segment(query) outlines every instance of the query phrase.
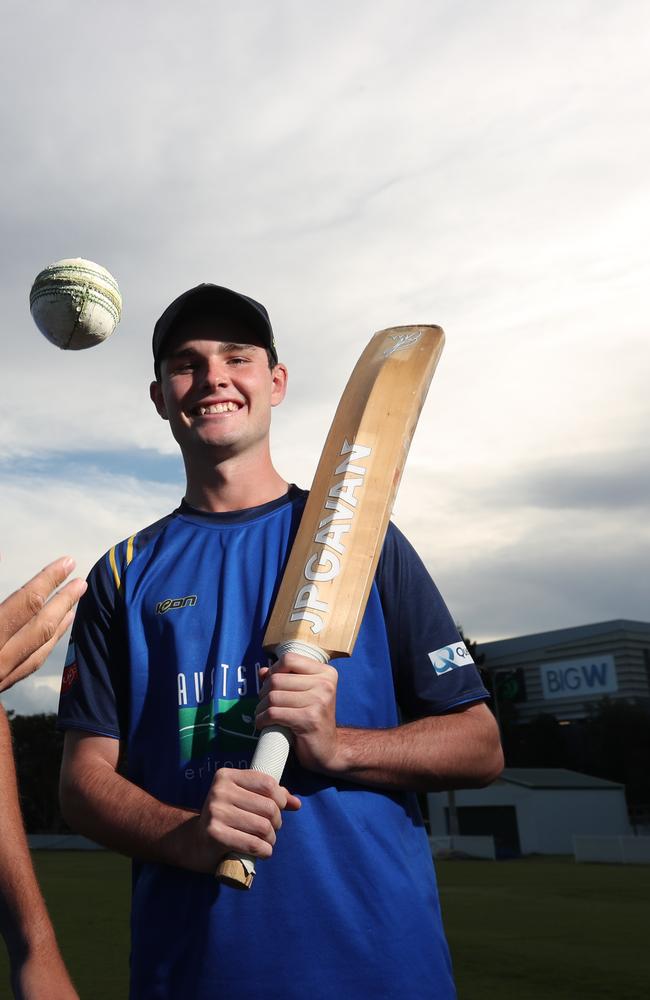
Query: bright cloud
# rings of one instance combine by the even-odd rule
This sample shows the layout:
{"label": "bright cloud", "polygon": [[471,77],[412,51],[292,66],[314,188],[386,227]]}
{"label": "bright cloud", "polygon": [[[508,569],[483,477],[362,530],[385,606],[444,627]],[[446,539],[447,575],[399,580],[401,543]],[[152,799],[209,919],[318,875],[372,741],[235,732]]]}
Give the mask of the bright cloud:
{"label": "bright cloud", "polygon": [[[283,476],[307,486],[345,380],[372,331],[394,324],[437,321],[447,329],[447,345],[417,432],[395,517],[422,553],[456,616],[473,638],[483,639],[616,617],[647,617],[645,518],[649,300],[647,239],[650,223],[647,39],[650,9],[642,0],[549,2],[412,0],[279,2],[113,3],[108,20],[103,5],[89,0],[80,19],[70,1],[40,11],[37,32],[28,6],[11,3],[3,32],[0,97],[3,245],[0,271],[3,479],[2,591],[9,592],[49,559],[69,550],[84,573],[107,546],[175,506],[183,491],[182,469],[166,425],[148,402],[152,324],[176,293],[208,279],[246,291],[267,304],[290,375],[289,397],[274,415],[274,451]],[[37,333],[27,313],[28,290],[36,271],[57,258],[78,255],[97,260],[116,273],[124,297],[124,317],[113,339],[90,352],[58,352]],[[59,651],[14,704],[49,704],[63,653]]]}

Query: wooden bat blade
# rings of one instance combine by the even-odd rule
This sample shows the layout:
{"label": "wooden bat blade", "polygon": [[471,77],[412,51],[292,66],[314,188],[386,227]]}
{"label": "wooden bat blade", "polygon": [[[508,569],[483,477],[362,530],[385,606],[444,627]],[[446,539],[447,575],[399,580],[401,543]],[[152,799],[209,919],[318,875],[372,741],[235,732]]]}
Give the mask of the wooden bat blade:
{"label": "wooden bat blade", "polygon": [[444,332],[437,326],[404,326],[377,332],[361,355],[341,398],[319,464],[264,638],[264,646],[270,649],[288,641],[319,647],[331,658],[350,655],[356,639],[414,430],[444,343]]}
{"label": "wooden bat blade", "polygon": [[[359,359],[345,389],[328,435],[264,637],[264,646],[279,656],[291,649],[324,662],[351,654],[361,623],[413,433],[444,344],[444,332],[438,326],[407,326],[390,328],[375,334]],[[274,726],[263,729],[250,768],[272,775],[279,782],[292,744],[290,731]],[[216,874],[224,881],[240,888],[250,888],[255,874],[255,859],[250,856],[229,855],[221,861]]]}

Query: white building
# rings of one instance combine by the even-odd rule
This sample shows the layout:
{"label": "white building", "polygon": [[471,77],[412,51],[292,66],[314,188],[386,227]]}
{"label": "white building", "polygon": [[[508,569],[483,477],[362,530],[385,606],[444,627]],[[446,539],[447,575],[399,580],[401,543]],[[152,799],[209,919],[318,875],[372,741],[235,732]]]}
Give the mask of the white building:
{"label": "white building", "polygon": [[[573,854],[573,836],[626,836],[631,834],[623,785],[564,769],[528,768],[506,768],[499,779],[487,788],[458,790],[455,794],[460,836],[494,836],[497,857],[515,857],[521,854]],[[431,838],[447,836],[449,832],[447,792],[427,795]]]}

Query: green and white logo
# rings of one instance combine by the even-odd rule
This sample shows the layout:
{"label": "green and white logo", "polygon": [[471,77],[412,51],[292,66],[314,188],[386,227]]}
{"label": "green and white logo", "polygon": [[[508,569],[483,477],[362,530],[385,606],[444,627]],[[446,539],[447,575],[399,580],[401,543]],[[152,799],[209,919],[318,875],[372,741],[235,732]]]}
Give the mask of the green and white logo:
{"label": "green and white logo", "polygon": [[255,716],[256,698],[225,699],[219,698],[216,703],[212,702],[194,707],[179,707],[179,732],[180,754],[183,763],[200,758],[211,752],[218,752],[219,756],[235,752],[249,754],[259,734],[255,728]]}

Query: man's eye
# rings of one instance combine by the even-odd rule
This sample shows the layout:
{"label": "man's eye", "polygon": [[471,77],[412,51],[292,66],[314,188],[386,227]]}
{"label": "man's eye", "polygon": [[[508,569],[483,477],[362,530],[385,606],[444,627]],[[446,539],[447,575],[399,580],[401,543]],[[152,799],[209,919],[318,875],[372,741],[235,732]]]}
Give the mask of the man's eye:
{"label": "man's eye", "polygon": [[245,357],[236,356],[229,359],[228,363],[232,365],[239,365],[248,363],[249,359]]}

